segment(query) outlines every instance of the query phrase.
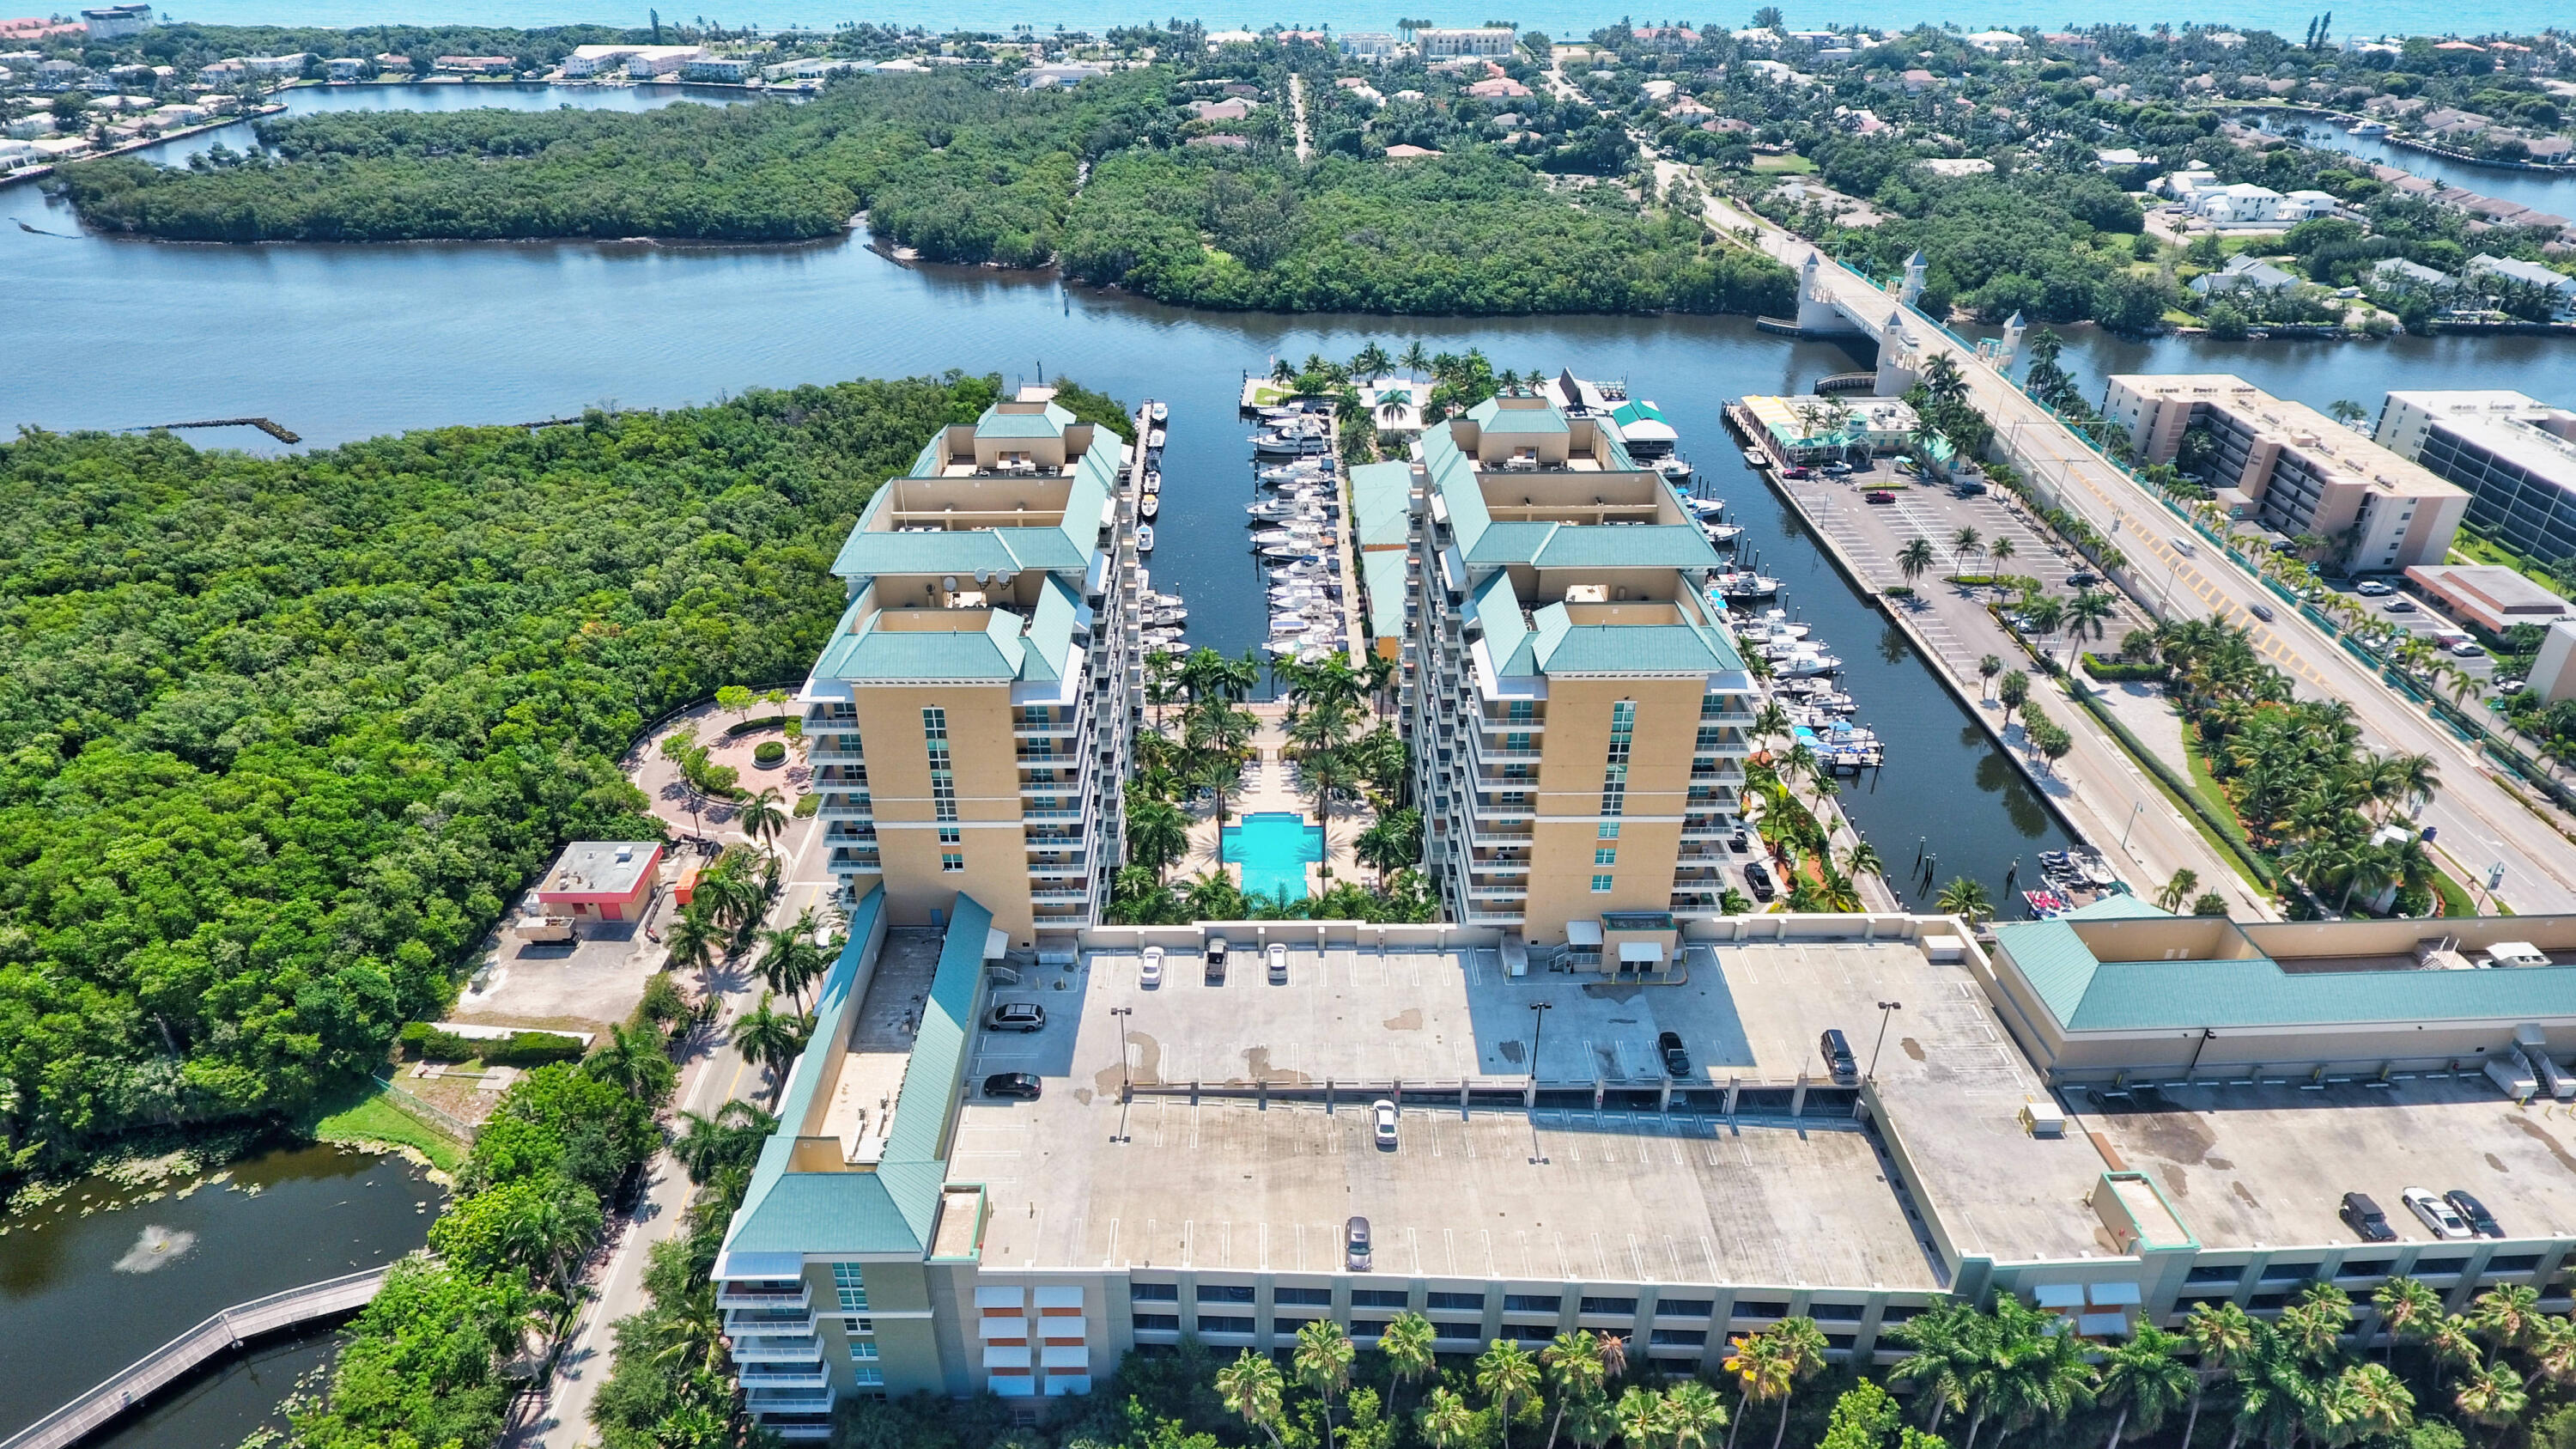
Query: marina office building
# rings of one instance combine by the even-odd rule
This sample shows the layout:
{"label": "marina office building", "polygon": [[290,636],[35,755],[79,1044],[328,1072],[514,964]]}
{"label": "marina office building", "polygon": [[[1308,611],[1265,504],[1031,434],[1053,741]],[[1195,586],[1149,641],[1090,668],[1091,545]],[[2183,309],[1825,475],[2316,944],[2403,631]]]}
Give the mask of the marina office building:
{"label": "marina office building", "polygon": [[1121,439],[1045,398],[997,402],[973,424],[948,427],[930,441],[906,476],[888,480],[872,497],[833,565],[851,599],[799,695],[829,847],[828,862],[846,903],[882,884],[891,924],[935,927],[961,889],[987,905],[997,930],[1023,950],[1098,920],[1121,843],[1121,801],[1133,738],[1139,637],[1132,607],[1135,561],[1120,500]]}
{"label": "marina office building", "polygon": [[1635,464],[1610,422],[1566,413],[1537,397],[1494,398],[1424,433],[1419,456],[1412,587],[1413,667],[1407,698],[1426,859],[1454,921],[1502,930],[1519,946],[1563,947],[1583,966],[1656,968],[1670,954],[1676,920],[1714,916],[1725,887],[1754,710],[1754,683],[1718,608],[1704,593],[1720,558],[1659,473]]}
{"label": "marina office building", "polygon": [[2505,546],[2544,561],[2576,556],[2576,414],[2510,390],[2442,391],[2391,391],[2384,403],[2375,434],[2375,441],[2470,493],[2466,521]]}
{"label": "marina office building", "polygon": [[2424,563],[2441,564],[2470,500],[2465,490],[2301,403],[2274,397],[2233,374],[2121,375],[2110,378],[2102,415],[2127,427],[2138,457],[2149,463],[2172,463],[2189,429],[2206,428],[2216,445],[2216,462],[2208,472],[2218,500],[2232,517],[2251,520],[2287,539],[2311,534],[2324,539],[2353,572],[2393,572]]}
{"label": "marina office building", "polygon": [[[991,914],[959,895],[943,931],[889,930],[882,886],[854,907],[852,931],[714,1274],[751,1409],[789,1438],[821,1437],[843,1396],[987,1391],[1023,1399],[1091,1392],[1124,1356],[1198,1338],[1222,1355],[1285,1348],[1303,1323],[1330,1318],[1366,1344],[1400,1311],[1423,1313],[1442,1353],[1472,1354],[1499,1336],[1533,1347],[1578,1326],[1627,1338],[1632,1359],[1672,1372],[1715,1371],[1730,1335],[1805,1314],[1838,1360],[1889,1365],[1905,1351],[1887,1330],[1946,1298],[2015,1294],[2100,1339],[2223,1301],[2268,1317],[2318,1281],[2354,1294],[2362,1347],[2379,1341],[2368,1293],[2393,1274],[2421,1278],[2457,1310],[2486,1285],[2532,1285],[2545,1312],[2567,1312],[2576,1200],[2563,1186],[2576,1128],[2477,1063],[2563,1061],[2576,1046],[2576,918],[2246,926],[2170,918],[2125,898],[2056,921],[1999,926],[1991,954],[1948,917],[1767,915],[1688,925],[1689,982],[1599,995],[1564,973],[1508,974],[1490,929],[1299,922],[1091,929],[1068,966],[1000,967]],[[2503,1238],[2439,1241],[2396,1207],[2405,1186],[2473,1191],[2502,1223]],[[2391,1208],[2396,1241],[2361,1243],[2335,1216],[2347,1189]],[[1825,1077],[1811,1054],[1827,1025],[1865,1054],[1855,1083]],[[976,1029],[997,1001],[1042,1003],[1045,1029],[1025,1036]],[[986,1072],[1036,1074],[1034,1101],[974,1096]],[[1285,981],[1238,958],[1267,941],[1289,947]],[[1367,1102],[1399,1101],[1398,1142],[1375,1142]],[[1209,974],[1202,953],[1216,931],[1239,948],[1231,971]],[[1687,1044],[1690,1069],[1670,1075],[1655,1053],[1661,1031]],[[1348,1252],[1350,1218],[1370,1221],[1370,1254]],[[1165,950],[1160,980],[1144,981],[1140,948]],[[2158,971],[2181,973],[2188,990],[2153,992]]]}

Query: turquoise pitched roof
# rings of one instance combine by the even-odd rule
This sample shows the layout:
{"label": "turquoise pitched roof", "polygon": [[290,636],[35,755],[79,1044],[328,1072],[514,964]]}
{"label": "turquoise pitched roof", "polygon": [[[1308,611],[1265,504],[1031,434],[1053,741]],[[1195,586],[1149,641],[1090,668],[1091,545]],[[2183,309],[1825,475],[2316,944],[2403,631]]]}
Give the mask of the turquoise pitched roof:
{"label": "turquoise pitched roof", "polygon": [[1472,557],[1484,532],[1493,524],[1477,482],[1473,460],[1458,448],[1449,426],[1435,425],[1424,433],[1424,461],[1430,487],[1443,502],[1452,530],[1462,555]]}
{"label": "turquoise pitched roof", "polygon": [[1552,522],[1515,522],[1490,523],[1467,553],[1468,562],[1479,564],[1525,563],[1534,560],[1560,525]]}
{"label": "turquoise pitched roof", "polygon": [[1046,578],[1026,630],[1020,678],[1032,681],[1055,681],[1064,678],[1074,636],[1083,628],[1087,612],[1076,593],[1060,579],[1052,575]]}
{"label": "turquoise pitched roof", "polygon": [[1666,422],[1661,413],[1652,403],[1642,400],[1630,400],[1613,409],[1610,415],[1614,422],[1625,425],[1641,421]]}
{"label": "turquoise pitched roof", "polygon": [[1620,525],[1598,526],[1558,524],[1530,560],[1542,568],[1667,567],[1686,569],[1716,569],[1721,561],[1701,529],[1691,525]]}
{"label": "turquoise pitched roof", "polygon": [[2123,892],[2112,892],[2086,905],[2064,913],[2065,918],[2073,920],[2098,920],[2169,917],[2171,914],[2133,895]]}
{"label": "turquoise pitched roof", "polygon": [[780,1114],[781,1129],[765,1143],[749,1189],[727,1232],[723,1256],[773,1254],[804,1256],[925,1256],[934,1230],[947,1167],[948,1134],[961,1096],[991,914],[963,893],[957,896],[919,1033],[911,1050],[881,1159],[873,1170],[789,1171],[798,1133],[847,1044],[851,1020],[866,986],[861,970],[871,966],[885,892],[878,886],[863,900],[851,919],[849,942],[818,992],[814,1044],[792,1066]]}
{"label": "turquoise pitched roof", "polygon": [[[1104,505],[1116,490],[1121,444],[1113,430],[1094,428],[1091,445],[1076,461],[1061,522],[1044,527],[908,532],[876,528],[875,523],[893,495],[882,487],[871,498],[832,565],[833,574],[849,579],[888,574],[961,574],[1037,570],[1078,574],[1087,568],[1097,545]],[[935,477],[941,461],[937,438],[917,456],[910,477]]]}
{"label": "turquoise pitched roof", "polygon": [[1359,560],[1367,596],[1370,633],[1373,639],[1401,639],[1405,632],[1404,611],[1410,571],[1404,554],[1396,549],[1361,553]]}
{"label": "turquoise pitched roof", "polygon": [[1563,605],[1540,611],[1540,641],[1533,653],[1539,668],[1549,674],[1604,673],[1708,673],[1741,671],[1744,663],[1719,631],[1689,624],[1566,625],[1551,632],[1548,618],[1552,611],[1563,617]]}
{"label": "turquoise pitched roof", "polygon": [[2064,1029],[2071,1032],[2284,1026],[2309,1024],[2553,1019],[2567,1016],[2576,1000],[2576,966],[2450,970],[2288,971],[2271,959],[2101,961],[2068,919],[1997,925],[1997,944]]}
{"label": "turquoise pitched roof", "polygon": [[958,628],[937,631],[881,630],[871,626],[852,631],[853,617],[869,604],[855,601],[818,659],[813,672],[819,677],[864,682],[939,680],[1009,681],[1021,678],[1028,653],[1020,617],[1006,609],[957,611]]}
{"label": "turquoise pitched roof", "polygon": [[1382,462],[1361,465],[1350,470],[1349,476],[1353,498],[1356,537],[1362,549],[1404,545],[1410,534],[1409,495],[1413,468],[1404,462]]}
{"label": "turquoise pitched roof", "polygon": [[1066,427],[1077,421],[1072,412],[1049,400],[1041,411],[1032,413],[1003,412],[999,403],[989,407],[977,420],[973,430],[978,438],[1021,439],[1060,437]]}
{"label": "turquoise pitched roof", "polygon": [[1569,431],[1565,418],[1553,405],[1506,407],[1500,398],[1488,398],[1470,408],[1465,416],[1483,429],[1514,433],[1561,433]]}
{"label": "turquoise pitched roof", "polygon": [[1466,621],[1481,625],[1491,663],[1503,675],[1536,673],[1527,645],[1532,633],[1507,573],[1498,571],[1471,590],[1465,611]]}

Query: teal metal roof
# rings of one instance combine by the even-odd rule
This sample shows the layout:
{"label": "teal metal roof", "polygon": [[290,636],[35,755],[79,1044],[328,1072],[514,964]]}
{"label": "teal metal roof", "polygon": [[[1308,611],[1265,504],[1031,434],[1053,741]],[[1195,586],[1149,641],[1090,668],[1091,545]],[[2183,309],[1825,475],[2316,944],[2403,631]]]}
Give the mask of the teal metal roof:
{"label": "teal metal roof", "polygon": [[961,1094],[991,915],[969,897],[958,894],[920,1031],[911,1051],[881,1160],[873,1170],[788,1171],[799,1131],[847,1045],[851,1020],[870,972],[885,892],[878,886],[860,904],[851,921],[848,945],[825,979],[818,997],[814,1044],[792,1066],[780,1115],[781,1129],[765,1143],[743,1205],[727,1231],[723,1259],[744,1255],[847,1256],[926,1256],[947,1174],[946,1140]]}
{"label": "teal metal roof", "polygon": [[1512,433],[1532,434],[1569,432],[1564,416],[1552,405],[1506,407],[1500,398],[1488,398],[1469,409],[1465,416],[1483,429]]}
{"label": "teal metal roof", "polygon": [[1051,574],[1045,580],[1022,641],[1024,648],[1019,678],[1030,681],[1058,681],[1065,676],[1074,635],[1083,628],[1086,610],[1072,588]]}
{"label": "teal metal roof", "polygon": [[1349,471],[1356,535],[1361,548],[1400,546],[1408,540],[1410,530],[1409,499],[1412,471],[1410,464],[1399,462],[1382,462],[1361,465]]}
{"label": "teal metal roof", "polygon": [[[892,495],[881,487],[871,498],[835,560],[831,572],[847,579],[889,574],[973,574],[979,569],[997,573],[1033,570],[1077,574],[1086,570],[1096,547],[1104,505],[1116,490],[1121,442],[1112,430],[1095,427],[1090,447],[1076,461],[1062,519],[1056,526],[910,533],[874,527]],[[937,437],[916,458],[910,477],[934,478],[941,462]]]}
{"label": "teal metal roof", "polygon": [[1404,611],[1409,572],[1405,555],[1396,549],[1361,553],[1359,560],[1368,601],[1368,614],[1371,637],[1377,639],[1401,639],[1405,632]]}
{"label": "teal metal roof", "polygon": [[1689,525],[1621,525],[1599,526],[1558,524],[1530,560],[1540,568],[1667,567],[1686,569],[1716,569],[1721,561],[1700,528]]}
{"label": "teal metal roof", "polygon": [[851,629],[851,617],[864,606],[855,602],[814,666],[816,676],[856,682],[895,682],[911,680],[1011,681],[1022,677],[1029,650],[1022,636],[1020,616],[1003,609],[957,612],[961,624],[982,614],[981,622],[970,628],[935,631]]}
{"label": "teal metal roof", "polygon": [[1549,614],[1563,615],[1563,605],[1540,611],[1540,642],[1533,651],[1540,670],[1550,674],[1602,673],[1707,673],[1740,671],[1744,664],[1718,631],[1688,624],[1565,625],[1551,632]]}
{"label": "teal metal roof", "polygon": [[978,419],[974,427],[975,437],[998,439],[1029,439],[1058,437],[1077,420],[1070,411],[1051,401],[1045,404],[1042,411],[1033,413],[1003,412],[999,403],[989,407]]}
{"label": "teal metal roof", "polygon": [[1443,502],[1449,522],[1462,556],[1473,557],[1484,532],[1493,525],[1476,478],[1474,462],[1458,447],[1449,426],[1435,424],[1423,434],[1424,460],[1429,486]]}
{"label": "teal metal roof", "polygon": [[1997,945],[2067,1032],[2292,1026],[2308,1024],[2562,1019],[2576,1013],[2576,966],[2456,970],[2287,971],[2266,956],[2221,960],[2100,961],[2071,922],[2064,919],[1996,926]]}
{"label": "teal metal roof", "polygon": [[2073,920],[2099,920],[2149,918],[2167,918],[2171,914],[2131,894],[2117,892],[2105,895],[2093,902],[2064,913],[2065,918]]}
{"label": "teal metal roof", "polygon": [[1468,561],[1477,564],[1527,563],[1534,560],[1560,525],[1552,522],[1516,522],[1490,523],[1467,554]]}
{"label": "teal metal roof", "polygon": [[1630,400],[1613,409],[1610,415],[1613,421],[1623,426],[1641,421],[1666,422],[1662,414],[1652,403],[1642,400]]}
{"label": "teal metal roof", "polygon": [[1525,675],[1537,672],[1528,648],[1532,633],[1507,573],[1498,571],[1471,590],[1465,610],[1465,622],[1480,623],[1492,663],[1504,675]]}

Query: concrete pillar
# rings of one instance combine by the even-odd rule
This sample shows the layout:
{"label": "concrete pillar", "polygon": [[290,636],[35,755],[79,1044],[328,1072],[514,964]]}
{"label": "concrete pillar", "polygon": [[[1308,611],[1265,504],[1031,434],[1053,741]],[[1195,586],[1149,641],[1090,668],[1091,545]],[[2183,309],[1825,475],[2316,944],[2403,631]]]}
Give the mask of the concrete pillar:
{"label": "concrete pillar", "polygon": [[1660,1087],[1659,1096],[1659,1112],[1670,1114],[1672,1102],[1672,1082],[1668,1074]]}
{"label": "concrete pillar", "polygon": [[1728,1084],[1724,1108],[1725,1115],[1731,1119],[1737,1115],[1741,1085],[1741,1077],[1731,1075]]}
{"label": "concrete pillar", "polygon": [[1606,1096],[1606,1084],[1603,1078],[1596,1074],[1593,1096],[1593,1109],[1597,1114],[1604,1108]]}
{"label": "concrete pillar", "polygon": [[1808,1088],[1808,1080],[1806,1074],[1802,1071],[1793,1090],[1793,1097],[1790,1115],[1794,1118],[1802,1117],[1804,1103]]}

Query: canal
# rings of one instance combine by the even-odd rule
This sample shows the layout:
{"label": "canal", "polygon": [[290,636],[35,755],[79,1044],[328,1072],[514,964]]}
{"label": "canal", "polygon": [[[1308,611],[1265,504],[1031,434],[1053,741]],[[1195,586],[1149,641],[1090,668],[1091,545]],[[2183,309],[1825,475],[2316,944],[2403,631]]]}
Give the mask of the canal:
{"label": "canal", "polygon": [[[0,1219],[0,1344],[0,1438],[16,1431],[222,1308],[270,1293],[384,1263],[421,1246],[445,1193],[403,1158],[317,1145],[261,1151],[221,1169],[130,1187],[92,1176],[50,1203]],[[296,1376],[327,1360],[328,1332],[262,1343],[254,1354],[199,1377],[95,1443],[94,1449],[211,1449],[233,1443],[271,1417]]]}
{"label": "canal", "polygon": [[2392,144],[2382,138],[2351,136],[2344,127],[2322,117],[2293,112],[2255,110],[2238,113],[2240,118],[2270,134],[2294,138],[2309,146],[2339,151],[2363,161],[2396,168],[2464,190],[2562,216],[2576,213],[2576,173],[2473,165]]}

